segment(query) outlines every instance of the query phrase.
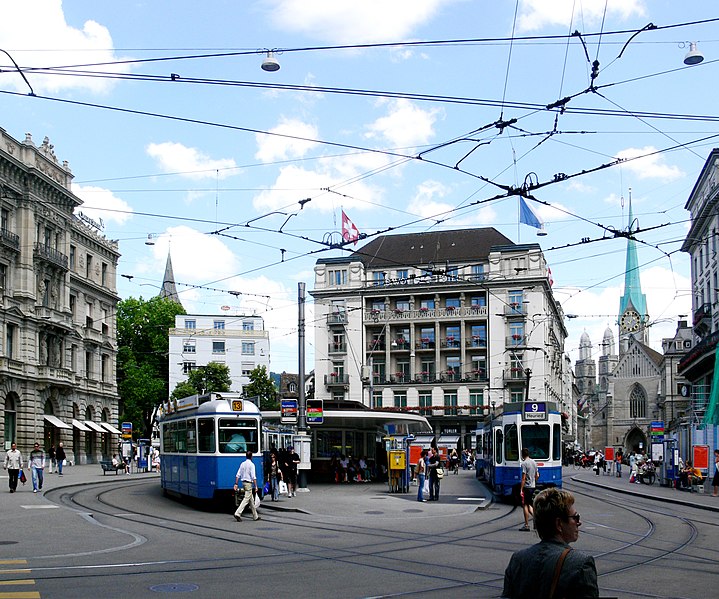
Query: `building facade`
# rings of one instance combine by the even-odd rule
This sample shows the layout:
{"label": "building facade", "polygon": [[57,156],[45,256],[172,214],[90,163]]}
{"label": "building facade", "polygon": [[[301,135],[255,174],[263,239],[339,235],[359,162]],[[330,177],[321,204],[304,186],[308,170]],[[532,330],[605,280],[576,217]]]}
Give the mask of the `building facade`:
{"label": "building facade", "polygon": [[261,316],[249,315],[228,316],[223,314],[215,316],[211,315],[176,315],[175,320],[175,327],[169,330],[169,388],[171,394],[179,382],[185,381],[189,372],[213,362],[224,364],[229,368],[232,381],[232,391],[241,392],[244,386],[250,382],[249,373],[258,366],[265,366],[269,375],[270,369],[270,350],[269,333],[264,328],[264,321]]}
{"label": "building facade", "polygon": [[47,447],[63,442],[69,460],[76,463],[94,462],[113,453],[117,440],[118,398],[116,380],[116,269],[119,256],[117,243],[102,236],[102,224],[80,213],[82,201],[71,192],[72,174],[66,162],[60,164],[48,139],[36,147],[30,134],[20,143],[0,128],[0,309],[1,323],[0,392],[3,444],[7,449],[14,440],[25,455],[36,441]]}
{"label": "building facade", "polygon": [[315,268],[315,356],[316,398],[335,402],[352,401],[371,408],[414,411],[428,418],[437,436],[460,437],[462,446],[469,447],[478,420],[505,402],[531,400],[556,402],[570,418],[572,401],[571,378],[566,376],[563,356],[566,333],[561,308],[552,295],[545,259],[538,244],[516,245],[492,227],[377,237],[348,257],[317,260]]}

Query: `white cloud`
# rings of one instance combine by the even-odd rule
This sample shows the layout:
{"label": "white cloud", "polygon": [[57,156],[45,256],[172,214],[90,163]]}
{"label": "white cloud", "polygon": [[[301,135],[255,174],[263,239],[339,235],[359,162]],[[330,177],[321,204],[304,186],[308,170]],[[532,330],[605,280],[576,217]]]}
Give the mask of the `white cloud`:
{"label": "white cloud", "polygon": [[[653,153],[658,150],[652,146],[646,146],[642,148],[627,148],[617,153],[615,158],[624,159],[629,159],[636,158],[622,164],[621,168],[629,171],[633,173],[640,179],[659,179],[665,181],[671,181],[682,177],[685,175],[678,167],[666,164],[662,155]],[[635,157],[644,156],[640,158]]]}
{"label": "white cloud", "polygon": [[335,0],[266,0],[269,15],[274,24],[282,30],[304,34],[312,39],[322,39],[339,44],[349,44],[394,41],[408,38],[413,30],[428,22],[441,8],[445,8],[450,4],[445,0],[395,0],[388,2],[381,0],[366,0],[362,2],[343,2]]}
{"label": "white cloud", "polygon": [[105,223],[113,222],[119,225],[123,224],[131,218],[133,210],[128,203],[114,195],[112,191],[100,187],[92,186],[83,186],[72,183],[72,192],[82,199],[84,203],[79,210],[86,215],[96,221],[100,219]]}
{"label": "white cloud", "polygon": [[316,127],[296,119],[283,118],[279,124],[269,131],[278,135],[255,134],[258,147],[255,157],[265,163],[292,158],[300,158],[306,155],[316,144],[304,139],[318,139],[318,132]]}
{"label": "white cloud", "polygon": [[441,112],[439,109],[424,110],[408,100],[400,99],[381,103],[388,105],[387,115],[379,118],[366,127],[367,132],[365,136],[369,139],[383,138],[392,148],[409,148],[425,144],[434,136],[434,124]]}
{"label": "white cloud", "polygon": [[425,218],[449,219],[452,226],[474,225],[479,224],[486,225],[496,222],[497,214],[493,207],[488,205],[472,210],[462,210],[455,213],[456,203],[439,201],[452,193],[452,188],[433,180],[426,180],[417,186],[415,195],[408,204],[407,210],[412,213]]}
{"label": "white cloud", "polygon": [[604,17],[605,9],[607,18],[615,17],[621,20],[625,20],[632,16],[643,16],[645,12],[645,4],[643,0],[584,0],[580,4],[574,0],[521,0],[517,26],[518,30],[523,32],[537,30],[548,25],[554,25],[567,26],[571,23],[577,24],[582,23],[584,28],[599,25]]}
{"label": "white cloud", "polygon": [[[21,68],[41,67],[110,62],[123,59],[114,54],[112,37],[106,27],[92,20],[85,21],[81,30],[66,23],[61,0],[24,0],[20,2],[4,2],[0,22],[0,39],[4,48],[11,49],[12,56]],[[61,75],[46,75],[35,72],[28,72],[27,77],[35,92],[54,92],[71,89],[83,89],[98,93],[107,92],[114,84],[112,80],[104,78]],[[6,74],[3,78],[4,84],[24,92],[28,91],[27,85],[19,75]],[[95,68],[89,66],[84,69],[116,73],[129,72],[129,65],[106,65]]]}
{"label": "white cloud", "polygon": [[164,172],[177,174],[193,180],[208,179],[215,179],[218,175],[222,178],[235,174],[229,170],[237,168],[234,159],[212,159],[195,148],[188,147],[180,143],[172,142],[158,143],[149,143],[145,150],[149,156],[155,159],[159,166]]}

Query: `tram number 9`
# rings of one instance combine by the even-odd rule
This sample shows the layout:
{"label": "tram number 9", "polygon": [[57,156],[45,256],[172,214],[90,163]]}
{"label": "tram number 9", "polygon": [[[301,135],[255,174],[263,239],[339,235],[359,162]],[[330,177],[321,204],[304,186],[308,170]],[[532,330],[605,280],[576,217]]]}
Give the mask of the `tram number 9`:
{"label": "tram number 9", "polygon": [[235,399],[237,400],[232,400],[231,404],[232,406],[232,410],[238,412],[242,412],[243,410],[243,401],[241,400]]}

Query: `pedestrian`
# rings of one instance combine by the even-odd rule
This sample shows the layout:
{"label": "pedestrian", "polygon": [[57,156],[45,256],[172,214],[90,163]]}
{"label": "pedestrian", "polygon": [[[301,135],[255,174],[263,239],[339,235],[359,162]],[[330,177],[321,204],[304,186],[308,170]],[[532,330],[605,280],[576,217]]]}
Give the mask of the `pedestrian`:
{"label": "pedestrian", "polygon": [[713,491],[712,496],[715,497],[719,496],[719,449],[715,449],[714,452],[715,466],[715,470],[712,481]]}
{"label": "pedestrian", "polygon": [[514,553],[505,571],[502,597],[512,599],[541,599],[553,597],[570,597],[574,599],[597,598],[599,594],[595,562],[592,556],[572,549],[569,544],[575,542],[578,538],[581,519],[574,506],[574,497],[570,492],[552,487],[539,493],[534,502],[535,525],[541,541],[534,545]]}
{"label": "pedestrian", "polygon": [[630,475],[629,482],[636,482],[637,474],[637,461],[636,452],[632,451],[629,458]]}
{"label": "pedestrian", "polygon": [[623,454],[621,449],[619,449],[616,454],[615,459],[615,463],[616,475],[617,477],[621,477],[621,473],[622,463]]}
{"label": "pedestrian", "polygon": [[44,480],[45,456],[45,452],[40,447],[39,443],[34,443],[34,449],[30,452],[29,459],[29,464],[31,469],[33,488],[33,492],[36,493],[40,490],[42,490]]}
{"label": "pedestrian", "polygon": [[519,529],[522,531],[529,531],[529,516],[534,517],[533,510],[533,501],[536,484],[539,477],[539,472],[536,462],[530,457],[528,448],[523,448],[521,455],[521,469],[522,477],[520,485],[520,497],[522,502],[524,519],[524,526]]}
{"label": "pedestrian", "polygon": [[288,474],[288,497],[296,497],[298,470],[298,466],[301,461],[299,455],[295,452],[293,447],[288,447],[288,463],[287,461],[288,468],[287,470]]}
{"label": "pedestrian", "polygon": [[57,467],[57,471],[59,476],[63,476],[63,468],[65,464],[66,458],[66,454],[62,442],[60,442],[57,449],[56,453]]}
{"label": "pedestrian", "polygon": [[430,449],[428,454],[427,469],[429,477],[429,501],[439,501],[440,484],[440,480],[444,473],[443,471],[442,464],[437,447]]}
{"label": "pedestrian", "polygon": [[270,457],[270,465],[268,475],[268,479],[270,483],[272,501],[275,502],[279,500],[279,481],[282,480],[282,472],[279,466],[276,453],[272,453]]}
{"label": "pedestrian", "polygon": [[252,491],[257,492],[257,485],[255,464],[252,461],[253,453],[250,451],[246,451],[246,460],[242,462],[236,474],[236,480],[234,486],[235,493],[239,489],[238,484],[241,480],[244,492],[244,496],[237,509],[234,514],[235,521],[241,522],[241,515],[247,505],[250,505],[253,516],[253,520],[256,521],[261,519],[257,512]]}
{"label": "pedestrian", "polygon": [[48,452],[49,464],[50,462],[49,469],[49,474],[52,474],[57,465],[55,444],[52,444]]}
{"label": "pedestrian", "polygon": [[421,502],[425,501],[423,497],[425,478],[426,469],[425,462],[425,458],[427,454],[427,450],[423,449],[415,469],[415,476],[417,480],[418,484],[418,488],[417,501]]}
{"label": "pedestrian", "polygon": [[598,476],[599,474],[599,470],[601,466],[603,460],[603,456],[599,450],[598,449],[595,453],[594,458],[594,463],[593,467],[596,475]]}
{"label": "pedestrian", "polygon": [[18,478],[20,470],[23,468],[23,460],[21,452],[18,450],[15,441],[11,445],[11,449],[6,452],[4,463],[4,469],[8,471],[9,481],[9,493],[15,493],[17,489]]}

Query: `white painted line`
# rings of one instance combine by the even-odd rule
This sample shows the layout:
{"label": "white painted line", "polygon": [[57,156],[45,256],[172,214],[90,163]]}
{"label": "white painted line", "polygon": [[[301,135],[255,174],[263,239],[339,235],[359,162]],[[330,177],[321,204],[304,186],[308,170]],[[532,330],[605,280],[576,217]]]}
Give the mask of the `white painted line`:
{"label": "white painted line", "polygon": [[60,506],[54,505],[25,505],[21,506],[24,509],[56,509]]}
{"label": "white painted line", "polygon": [[477,501],[479,502],[486,501],[486,498],[482,497],[458,497],[457,500],[460,501]]}

